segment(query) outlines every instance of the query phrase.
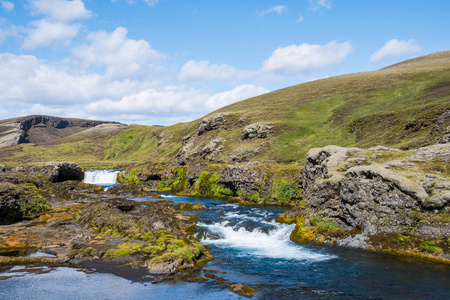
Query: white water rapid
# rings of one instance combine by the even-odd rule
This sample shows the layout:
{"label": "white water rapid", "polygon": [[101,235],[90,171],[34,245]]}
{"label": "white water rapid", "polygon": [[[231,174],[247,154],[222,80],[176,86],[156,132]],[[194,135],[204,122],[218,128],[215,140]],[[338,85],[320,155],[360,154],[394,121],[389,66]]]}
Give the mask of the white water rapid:
{"label": "white water rapid", "polygon": [[313,261],[321,261],[333,258],[333,256],[320,254],[304,249],[300,246],[293,244],[289,239],[289,233],[293,230],[295,225],[288,225],[280,224],[274,229],[267,233],[255,228],[252,232],[242,227],[238,229],[227,226],[227,221],[210,225],[202,224],[198,224],[209,229],[212,232],[219,234],[222,238],[218,239],[207,239],[202,240],[207,244],[213,244],[220,247],[229,247],[243,251],[244,253],[248,252],[261,257],[265,257],[283,259],[289,259]]}
{"label": "white water rapid", "polygon": [[208,230],[213,235],[207,235],[202,238],[202,242],[222,248],[231,248],[237,250],[243,255],[251,254],[256,256],[277,259],[309,261],[323,261],[335,258],[335,256],[318,253],[296,244],[290,241],[290,234],[296,225],[290,225],[278,223],[273,218],[275,214],[267,210],[256,208],[248,208],[244,209],[236,204],[223,204],[219,206],[225,210],[218,221],[198,224],[198,225]]}
{"label": "white water rapid", "polygon": [[120,171],[121,170],[109,169],[92,169],[90,170],[86,170],[85,173],[84,183],[94,184],[102,186],[112,186],[116,184],[117,175]]}

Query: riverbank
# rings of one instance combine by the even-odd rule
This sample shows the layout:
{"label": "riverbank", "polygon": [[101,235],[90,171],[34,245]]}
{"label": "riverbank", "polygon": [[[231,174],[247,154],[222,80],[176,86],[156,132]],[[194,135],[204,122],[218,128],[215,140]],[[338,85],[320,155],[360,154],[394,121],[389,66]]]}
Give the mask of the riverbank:
{"label": "riverbank", "polygon": [[[171,201],[177,206],[181,207],[190,203],[201,209],[192,210],[187,213],[197,216],[198,220],[195,236],[205,245],[211,248],[209,252],[216,258],[201,269],[194,271],[193,276],[186,278],[182,281],[176,280],[165,281],[153,284],[134,282],[105,273],[96,265],[91,267],[87,273],[65,268],[30,268],[16,267],[9,271],[0,271],[0,277],[9,277],[0,281],[0,296],[8,298],[12,295],[18,296],[30,291],[27,287],[33,287],[33,295],[54,295],[59,298],[83,296],[88,289],[90,294],[84,297],[110,298],[120,295],[129,299],[158,298],[210,299],[214,297],[232,299],[243,297],[251,297],[255,299],[306,299],[329,298],[337,299],[398,298],[408,298],[421,297],[429,299],[448,299],[447,283],[450,270],[448,265],[363,251],[359,251],[329,245],[299,244],[290,241],[289,236],[295,225],[289,225],[276,222],[275,218],[287,208],[262,206],[244,206],[222,199],[176,196],[169,194],[162,194],[164,201]],[[162,200],[146,197],[136,197],[134,201],[145,203]],[[253,294],[242,295],[232,293],[240,291],[253,291]],[[68,288],[61,288],[61,282],[67,282]],[[115,265],[105,265],[109,268]]]}
{"label": "riverbank", "polygon": [[204,165],[161,167],[145,167],[126,170],[119,174],[119,179],[125,183],[149,183],[157,192],[170,192],[180,195],[207,197],[226,197],[244,205],[269,205],[290,206],[294,208],[277,219],[281,222],[296,223],[296,227],[291,236],[292,240],[300,243],[307,242],[325,243],[380,252],[426,258],[448,263],[450,256],[450,168],[450,144],[446,143],[407,151],[382,147],[365,149],[330,146],[309,150],[305,165],[291,164],[287,165],[264,162],[255,162],[231,165]]}

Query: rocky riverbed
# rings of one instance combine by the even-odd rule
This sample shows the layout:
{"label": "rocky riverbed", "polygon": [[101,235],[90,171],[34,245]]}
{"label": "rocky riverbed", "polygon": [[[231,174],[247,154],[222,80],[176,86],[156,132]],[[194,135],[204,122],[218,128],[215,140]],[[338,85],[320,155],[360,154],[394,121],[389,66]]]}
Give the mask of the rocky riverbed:
{"label": "rocky riverbed", "polygon": [[[153,201],[149,203],[141,203],[125,199],[134,196],[159,197],[143,185],[136,187],[114,187],[105,193],[101,187],[84,183],[75,180],[55,182],[54,178],[63,178],[82,170],[75,164],[46,164],[38,171],[35,165],[18,170],[0,173],[0,212],[2,224],[0,228],[0,265],[44,264],[82,266],[98,269],[121,269],[123,273],[132,268],[142,271],[127,273],[143,275],[139,280],[156,281],[182,271],[188,272],[200,264],[211,259],[207,250],[192,234],[194,226],[190,216],[186,216],[174,209],[169,201]],[[28,257],[23,255],[40,250],[55,257]],[[31,169],[40,175],[30,175]]]}

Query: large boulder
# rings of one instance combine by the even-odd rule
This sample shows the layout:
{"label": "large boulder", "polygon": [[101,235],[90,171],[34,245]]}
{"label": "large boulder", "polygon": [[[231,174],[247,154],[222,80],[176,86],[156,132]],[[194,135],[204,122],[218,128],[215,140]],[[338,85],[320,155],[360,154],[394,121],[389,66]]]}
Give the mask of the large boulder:
{"label": "large boulder", "polygon": [[26,183],[21,183],[17,184],[9,182],[0,182],[0,225],[9,224],[21,221],[25,219],[32,219],[38,216],[44,212],[50,209],[50,207],[45,200],[39,193],[34,185]]}
{"label": "large boulder", "polygon": [[224,186],[233,190],[239,190],[251,193],[258,192],[259,186],[263,181],[266,174],[265,170],[262,167],[258,167],[259,162],[249,162],[242,164],[230,165],[223,170],[220,177],[220,181]]}
{"label": "large boulder", "polygon": [[34,164],[29,167],[29,171],[31,175],[47,175],[52,182],[61,182],[71,180],[77,180],[82,181],[84,178],[84,172],[78,164],[71,162],[48,162],[43,164],[39,163],[40,164]]}

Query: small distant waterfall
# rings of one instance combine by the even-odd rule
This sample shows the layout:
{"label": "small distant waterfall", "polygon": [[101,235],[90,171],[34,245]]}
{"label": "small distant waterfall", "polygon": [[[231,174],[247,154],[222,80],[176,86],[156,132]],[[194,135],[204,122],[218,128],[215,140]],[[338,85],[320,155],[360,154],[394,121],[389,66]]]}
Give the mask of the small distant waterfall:
{"label": "small distant waterfall", "polygon": [[117,175],[120,171],[121,170],[113,169],[91,169],[85,171],[85,175],[84,182],[86,183],[99,185],[108,188],[106,187],[111,187],[115,185],[117,185]]}

